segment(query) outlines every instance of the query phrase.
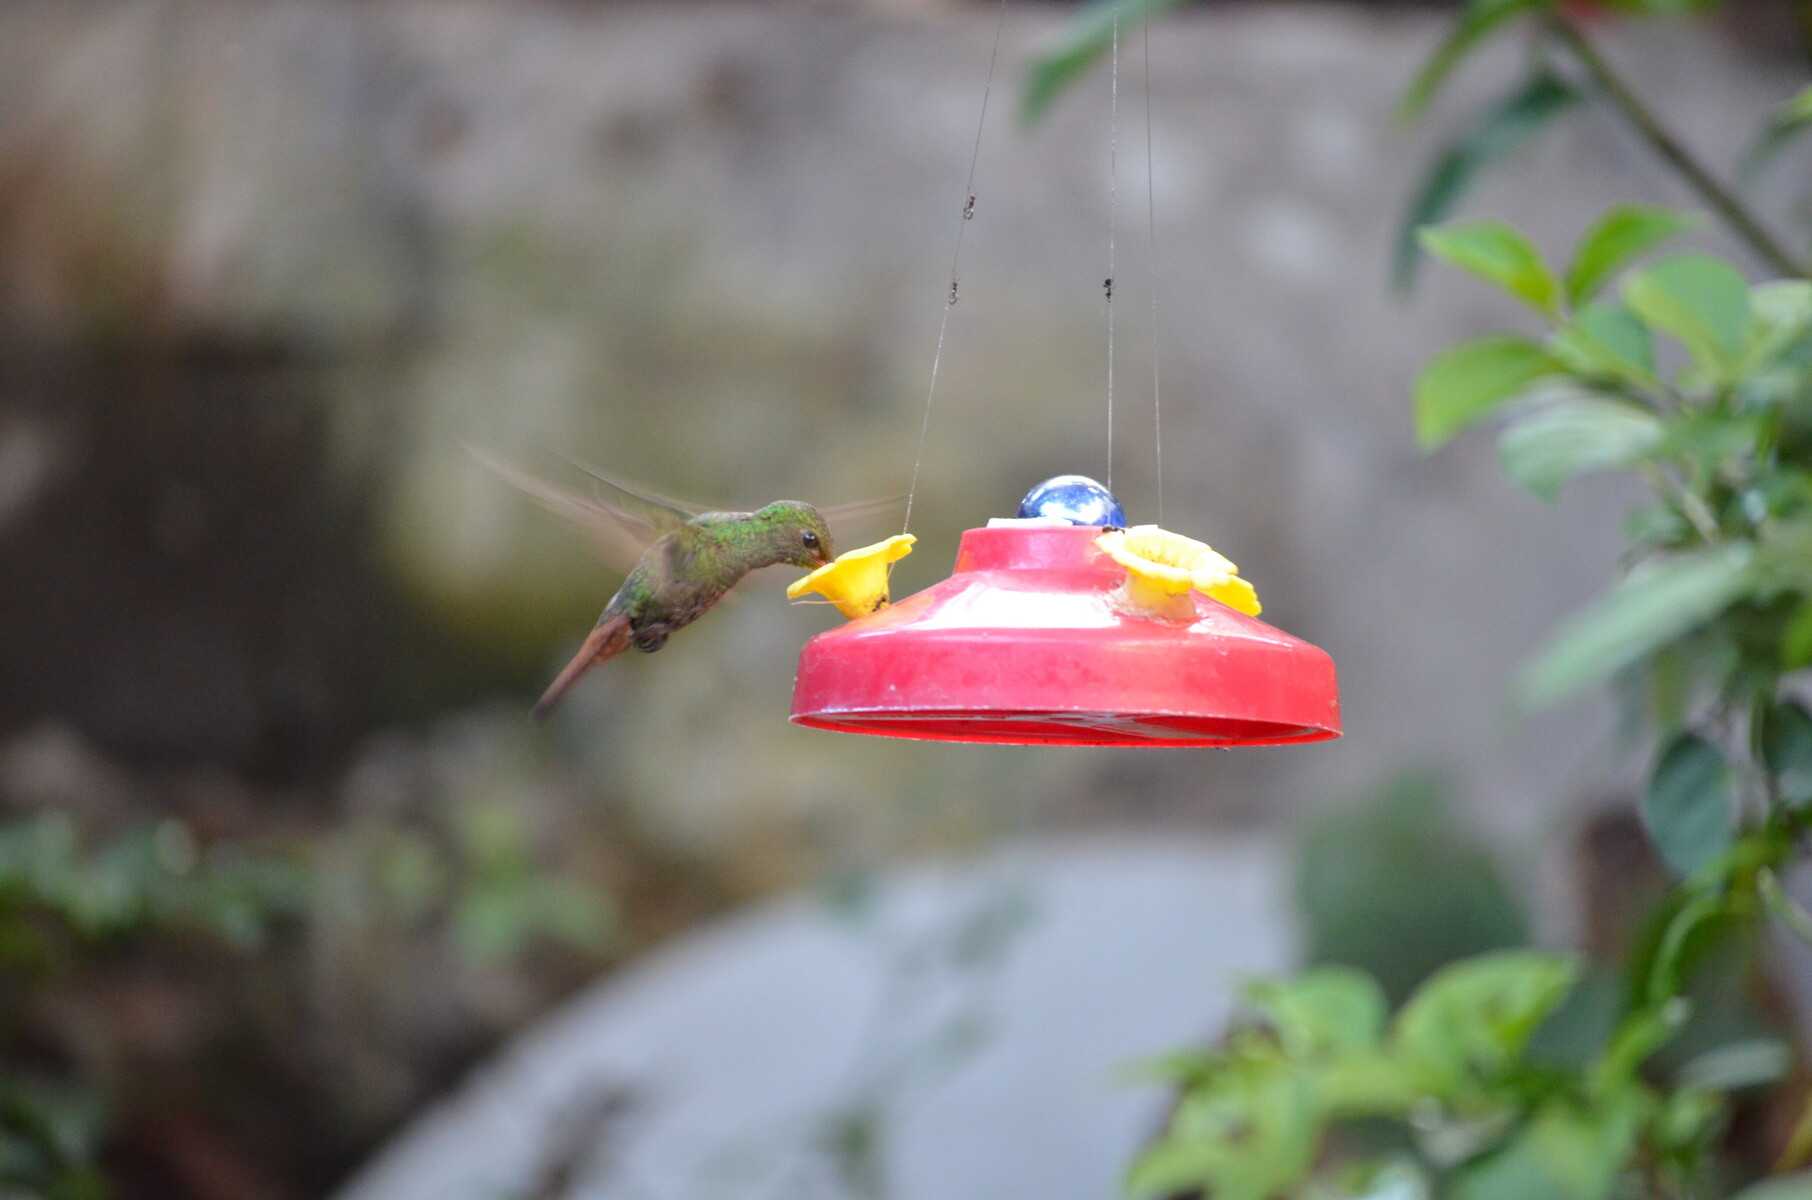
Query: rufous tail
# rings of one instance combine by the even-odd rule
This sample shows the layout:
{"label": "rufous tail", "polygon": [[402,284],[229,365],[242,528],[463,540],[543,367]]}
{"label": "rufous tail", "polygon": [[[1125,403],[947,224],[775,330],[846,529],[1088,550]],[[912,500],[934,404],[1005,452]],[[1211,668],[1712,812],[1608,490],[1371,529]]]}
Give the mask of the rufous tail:
{"label": "rufous tail", "polygon": [[595,626],[577,653],[560,672],[534,706],[533,712],[536,719],[543,719],[587,670],[624,652],[632,642],[628,616],[618,615]]}

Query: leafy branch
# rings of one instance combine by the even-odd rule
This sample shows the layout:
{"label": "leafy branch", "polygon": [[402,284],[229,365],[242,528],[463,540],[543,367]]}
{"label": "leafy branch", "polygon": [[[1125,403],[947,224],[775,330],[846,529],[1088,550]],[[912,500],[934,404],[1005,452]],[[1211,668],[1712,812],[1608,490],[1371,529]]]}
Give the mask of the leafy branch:
{"label": "leafy branch", "polygon": [[[1751,284],[1725,262],[1697,253],[1638,263],[1696,224],[1690,216],[1647,206],[1618,206],[1591,224],[1559,271],[1514,227],[1485,220],[1419,231],[1422,248],[1500,289],[1540,321],[1543,333],[1491,333],[1436,354],[1415,384],[1416,434],[1430,451],[1486,420],[1503,419],[1500,452],[1508,476],[1547,501],[1584,473],[1627,470],[1652,483],[1652,500],[1630,524],[1632,567],[1621,582],[1567,624],[1517,680],[1525,704],[1549,704],[1617,676],[1667,678],[1666,690],[1630,689],[1637,717],[1661,735],[1640,815],[1661,860],[1681,879],[1648,943],[1630,964],[1626,1008],[1592,1056],[1560,1071],[1524,1056],[1531,1032],[1557,1014],[1576,974],[1565,959],[1521,954],[1470,960],[1429,981],[1403,1009],[1389,1037],[1363,979],[1314,973],[1252,993],[1264,1028],[1236,1035],[1227,1051],[1192,1061],[1168,1132],[1131,1174],[1138,1194],[1201,1186],[1218,1197],[1268,1197],[1316,1178],[1325,1195],[1383,1195],[1351,1180],[1415,1179],[1420,1192],[1471,1200],[1526,1194],[1602,1200],[1647,1177],[1642,1195],[1696,1195],[1711,1175],[1731,1089],[1779,1078],[1785,1051],[1734,1046],[1661,1088],[1637,1071],[1689,1020],[1693,982],[1716,946],[1735,944],[1766,919],[1812,937],[1812,922],[1779,884],[1812,825],[1812,714],[1781,691],[1785,676],[1807,662],[1812,609],[1812,281]],[[1328,1174],[1329,1148],[1358,1119],[1399,1123],[1411,1137],[1409,1151]]]}
{"label": "leafy branch", "polygon": [[[1577,23],[1553,0],[1472,0],[1403,95],[1398,115],[1409,120],[1422,114],[1463,60],[1486,42],[1522,20],[1532,22],[1538,41],[1528,77],[1503,99],[1481,111],[1458,138],[1440,151],[1415,190],[1401,225],[1394,257],[1393,277],[1400,290],[1412,283],[1416,265],[1414,231],[1449,216],[1470,181],[1482,170],[1512,154],[1581,99],[1601,98],[1771,270],[1786,276],[1812,276],[1812,264],[1777,240],[1751,208],[1671,132],[1619,73]],[[1749,177],[1812,123],[1812,89],[1806,90],[1772,114],[1752,144],[1739,174]],[[1558,49],[1585,77],[1576,85],[1557,72],[1552,51]],[[1677,11],[1660,0],[1636,0],[1624,7],[1634,13]]]}
{"label": "leafy branch", "polygon": [[1812,267],[1780,245],[1737,195],[1724,186],[1645,105],[1574,22],[1556,11],[1550,11],[1546,18],[1546,27],[1585,69],[1601,91],[1644,141],[1680,175],[1716,213],[1770,268],[1783,275],[1812,276]]}
{"label": "leafy branch", "polygon": [[[1181,1096],[1163,1135],[1129,1173],[1137,1195],[1200,1189],[1220,1200],[1266,1200],[1274,1195],[1459,1197],[1684,1197],[1730,1193],[1720,1143],[1737,1091],[1779,1083],[1792,1057],[1779,1043],[1729,1043],[1666,1071],[1654,1061],[1683,1038],[1701,976],[1727,974],[1767,921],[1812,942],[1812,919],[1782,883],[1812,845],[1812,713],[1790,694],[1789,677],[1812,664],[1812,287],[1807,264],[1666,127],[1555,0],[1471,0],[1405,93],[1401,115],[1419,116],[1474,50],[1516,27],[1534,35],[1529,73],[1440,152],[1415,191],[1396,244],[1396,279],[1406,285],[1424,251],[1480,278],[1525,307],[1538,328],[1492,332],[1436,353],[1414,383],[1415,436],[1429,452],[1482,423],[1500,421],[1499,454],[1509,477],[1547,502],[1584,474],[1625,471],[1651,492],[1627,519],[1623,578],[1564,626],[1515,680],[1525,707],[1551,704],[1614,681],[1630,727],[1650,732],[1654,762],[1638,808],[1658,860],[1676,877],[1629,961],[1611,1019],[1564,1062],[1542,1052],[1579,1000],[1583,963],[1527,951],[1468,958],[1425,981],[1391,1020],[1379,986],[1353,970],[1320,970],[1248,989],[1253,1018],[1213,1051],[1171,1056],[1152,1070]],[[1476,176],[1586,101],[1608,104],[1779,279],[1754,283],[1725,261],[1691,252],[1642,263],[1699,219],[1648,205],[1617,206],[1586,229],[1558,271],[1517,229],[1496,220],[1442,225]],[[1028,75],[1026,116],[1035,117],[1098,56],[1116,21],[1145,20],[1162,6],[1144,0],[1100,0]],[[1812,88],[1770,113],[1737,174],[1746,180],[1812,125]],[[1812,1198],[1812,1174],[1749,1181],[1743,1200]],[[1779,1155],[1778,1172],[1812,1161],[1812,1108]],[[1621,0],[1631,14],[1682,12],[1679,0]]]}
{"label": "leafy branch", "polygon": [[[1419,119],[1470,55],[1519,24],[1531,27],[1537,38],[1528,75],[1501,97],[1477,112],[1459,135],[1439,150],[1413,190],[1392,249],[1392,279],[1400,291],[1412,285],[1418,263],[1416,230],[1447,219],[1479,174],[1516,153],[1558,118],[1589,100],[1602,99],[1770,269],[1783,276],[1809,277],[1812,263],[1782,243],[1733,189],[1724,184],[1654,113],[1556,0],[1470,0],[1405,91],[1397,111],[1403,121]],[[1076,84],[1106,54],[1116,23],[1124,33],[1163,14],[1180,0],[1093,0],[1028,68],[1022,85],[1020,115],[1027,126],[1040,120],[1063,92]],[[1812,90],[1810,86],[1772,112],[1754,137],[1738,168],[1739,179],[1751,178],[1792,141],[1812,128]],[[1670,0],[1623,0],[1619,8],[1630,15],[1677,15],[1689,8]],[[1575,82],[1557,68],[1555,50],[1573,63],[1583,78]]]}

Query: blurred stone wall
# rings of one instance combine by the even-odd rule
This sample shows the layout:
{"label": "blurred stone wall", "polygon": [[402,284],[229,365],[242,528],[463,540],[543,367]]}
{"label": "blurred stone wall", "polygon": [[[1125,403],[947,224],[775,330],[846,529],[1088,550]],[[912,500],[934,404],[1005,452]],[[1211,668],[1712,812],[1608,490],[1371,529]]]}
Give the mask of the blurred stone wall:
{"label": "blurred stone wall", "polygon": [[[570,648],[615,583],[575,538],[474,467],[461,441],[529,457],[558,447],[671,492],[732,505],[791,495],[831,502],[902,489],[911,460],[993,17],[981,8],[392,3],[14,3],[0,10],[0,549],[15,574],[57,586],[8,605],[0,649],[9,725],[56,716],[130,752],[320,767],[372,729],[512,688],[525,699]],[[1521,48],[1508,44],[1467,70],[1425,130],[1403,131],[1390,116],[1403,81],[1437,36],[1437,18],[1327,8],[1239,7],[1167,18],[1151,39],[1168,525],[1211,540],[1259,583],[1269,619],[1330,649],[1342,669],[1347,738],[1329,747],[1220,755],[1083,754],[889,745],[787,727],[792,658],[826,610],[785,608],[776,577],[652,657],[630,656],[583,689],[550,740],[678,845],[722,848],[758,836],[858,852],[926,822],[980,833],[1048,821],[1286,819],[1408,761],[1452,764],[1500,831],[1530,837],[1606,778],[1607,721],[1590,706],[1522,723],[1507,709],[1506,678],[1560,618],[1612,578],[1622,496],[1589,483],[1547,508],[1502,481],[1487,435],[1428,459],[1412,446],[1408,393],[1418,363],[1454,338],[1523,322],[1506,302],[1440,270],[1405,304],[1386,293],[1386,255],[1399,210],[1441,131],[1514,77]],[[922,540],[895,585],[913,591],[947,570],[960,529],[1006,513],[1029,483],[1062,470],[1106,474],[1100,281],[1105,272],[1106,74],[1093,75],[1033,131],[1014,126],[1011,99],[1024,64],[1065,19],[1047,8],[1011,9],[914,528]],[[1608,116],[1589,113],[1484,183],[1465,210],[1530,225],[1555,254],[1607,203],[1686,199]],[[1613,31],[1611,51],[1713,162],[1730,163],[1759,114],[1803,81],[1707,29]],[[1154,520],[1140,66],[1123,65],[1116,485],[1135,520]],[[1804,158],[1773,172],[1769,211],[1784,224]],[[275,735],[292,753],[259,760]]]}

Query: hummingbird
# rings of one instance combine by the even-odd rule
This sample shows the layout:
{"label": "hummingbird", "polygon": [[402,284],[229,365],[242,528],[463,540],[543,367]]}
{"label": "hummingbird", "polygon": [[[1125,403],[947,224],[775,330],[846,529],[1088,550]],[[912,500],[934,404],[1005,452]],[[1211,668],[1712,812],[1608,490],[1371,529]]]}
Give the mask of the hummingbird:
{"label": "hummingbird", "polygon": [[779,500],[752,511],[717,511],[659,495],[568,459],[598,485],[589,497],[536,478],[472,447],[467,448],[480,462],[543,505],[590,531],[607,561],[632,567],[578,650],[533,706],[536,718],[544,718],[585,673],[633,647],[648,654],[660,650],[672,634],[703,616],[752,570],[784,563],[811,570],[834,559],[830,520],[863,516],[899,502],[895,499],[855,503],[822,510],[804,501]]}

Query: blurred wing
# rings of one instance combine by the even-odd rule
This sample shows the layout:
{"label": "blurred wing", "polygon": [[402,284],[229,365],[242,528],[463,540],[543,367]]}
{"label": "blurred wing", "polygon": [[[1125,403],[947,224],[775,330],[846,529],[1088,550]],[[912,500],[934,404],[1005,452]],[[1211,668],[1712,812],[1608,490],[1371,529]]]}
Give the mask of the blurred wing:
{"label": "blurred wing", "polygon": [[567,463],[590,478],[594,485],[594,498],[599,503],[614,510],[622,521],[644,529],[649,542],[685,524],[705,511],[713,511],[707,507],[666,497],[635,484],[615,478],[584,462],[562,454]]}
{"label": "blurred wing", "polygon": [[[820,508],[820,512],[832,529],[835,547],[840,551],[858,547],[878,538],[887,527],[882,518],[890,523],[901,514],[905,500],[904,495],[853,502]],[[869,534],[865,538],[858,534]]]}
{"label": "blurred wing", "polygon": [[[619,509],[624,520],[645,523],[650,531],[650,541],[708,511],[723,511],[722,506],[700,504],[667,497],[644,487],[612,476],[584,462],[562,455],[567,462],[605,490],[599,501]],[[819,509],[820,513],[832,527],[839,546],[846,541],[843,526],[861,531],[872,520],[900,510],[905,500],[904,495],[859,501]]]}
{"label": "blurred wing", "polygon": [[[586,533],[607,565],[625,573],[633,569],[650,543],[708,509],[661,495],[615,478],[568,456],[560,456],[594,483],[592,495],[563,487],[524,471],[483,450],[467,445],[466,450],[483,466],[551,512],[568,520]],[[881,535],[880,519],[899,513],[906,497],[896,496],[824,507],[819,510],[831,527],[836,546],[845,549],[866,544],[859,534]]]}
{"label": "blurred wing", "polygon": [[570,521],[585,533],[608,565],[624,573],[633,569],[656,536],[647,520],[637,519],[595,498],[554,484],[521,470],[482,450],[469,445],[465,448],[479,463],[549,511]]}

